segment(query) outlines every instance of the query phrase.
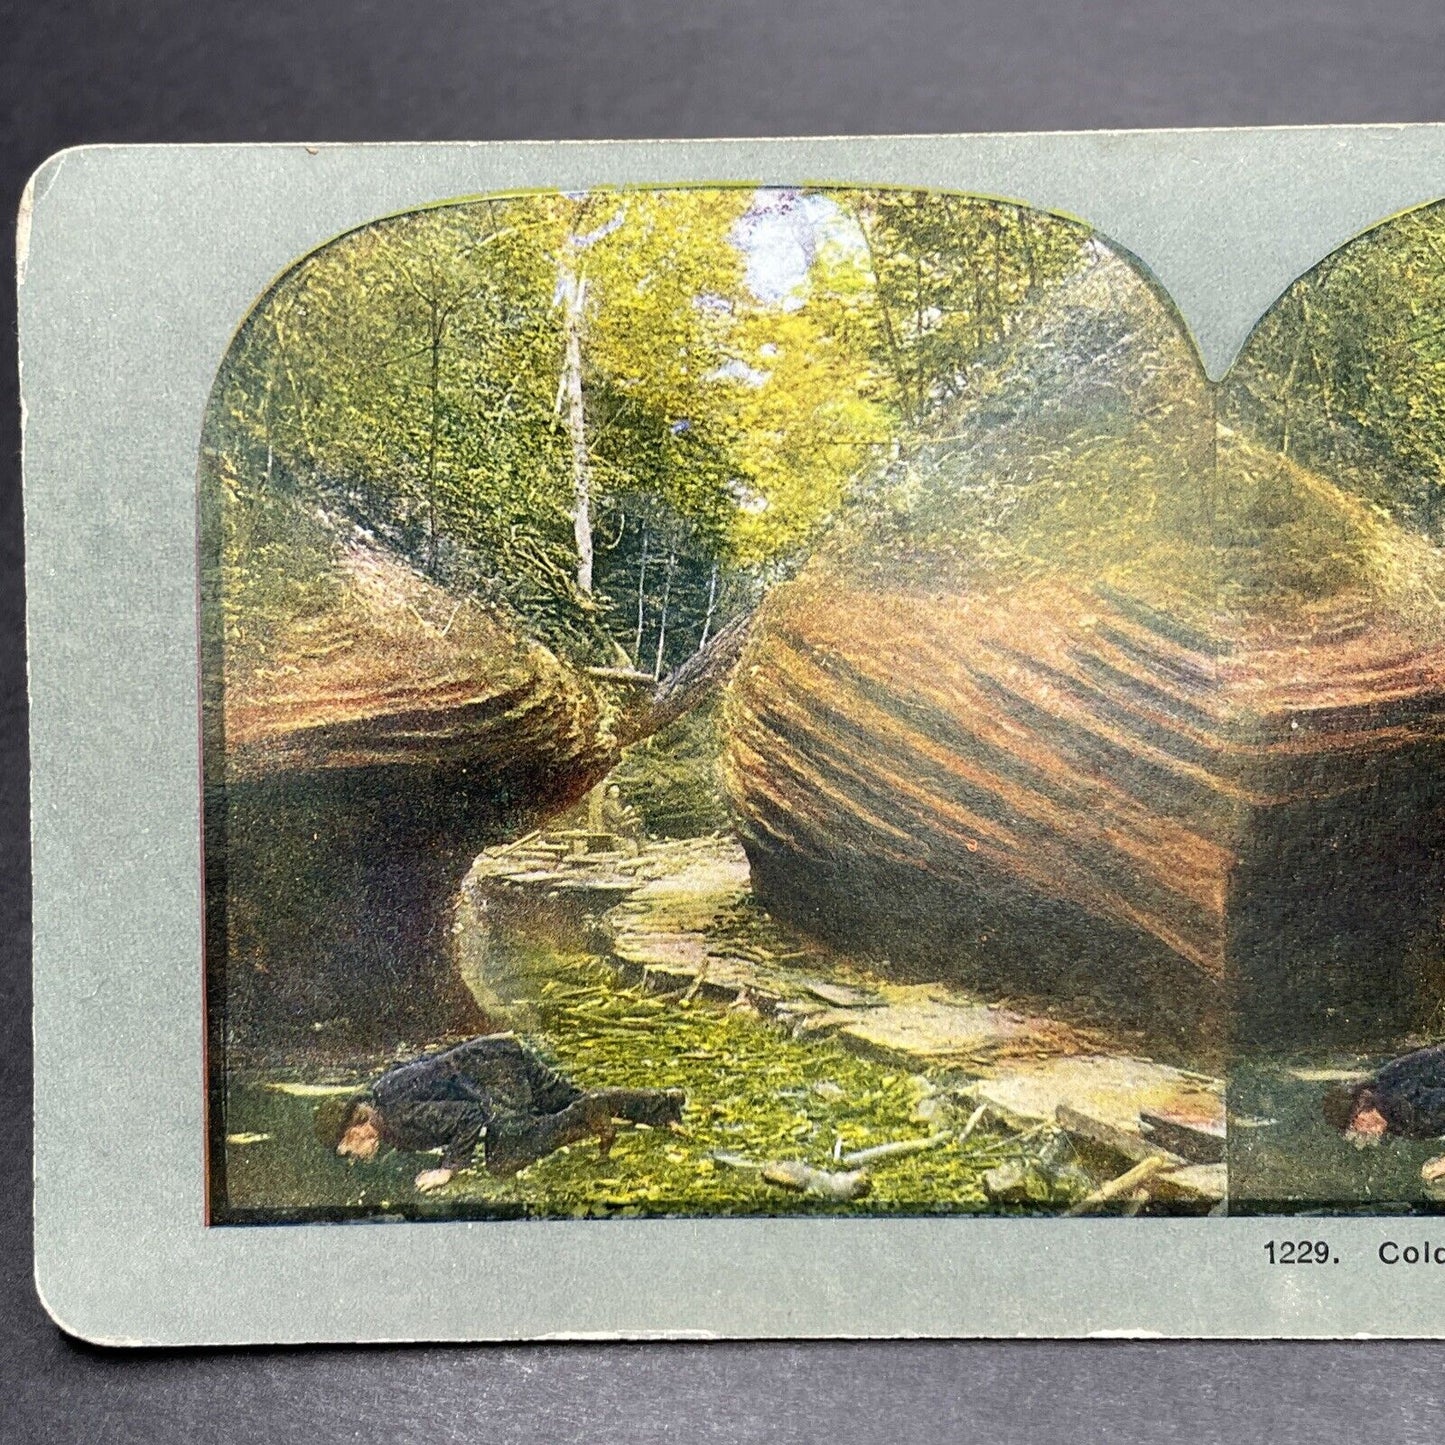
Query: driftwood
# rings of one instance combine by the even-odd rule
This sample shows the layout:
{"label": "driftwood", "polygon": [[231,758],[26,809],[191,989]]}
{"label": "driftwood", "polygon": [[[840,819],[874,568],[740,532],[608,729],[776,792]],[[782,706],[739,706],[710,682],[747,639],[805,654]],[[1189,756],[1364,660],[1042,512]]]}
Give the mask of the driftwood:
{"label": "driftwood", "polygon": [[[1066,1210],[1063,1217],[1077,1217],[1090,1213],[1114,1200],[1127,1197],[1133,1207],[1129,1212],[1135,1212],[1147,1198],[1147,1191],[1144,1187],[1160,1173],[1178,1166],[1164,1155],[1153,1155],[1137,1164],[1123,1174],[1106,1183]],[[1141,1193],[1145,1196],[1136,1203],[1133,1197]]]}
{"label": "driftwood", "polygon": [[846,1202],[867,1196],[871,1188],[871,1179],[866,1169],[840,1172],[821,1170],[796,1160],[759,1162],[727,1152],[717,1152],[712,1155],[715,1161],[728,1167],[758,1173],[765,1182],[815,1197],[835,1202]]}
{"label": "driftwood", "polygon": [[945,1131],[923,1138],[889,1142],[838,1155],[838,1163],[850,1168],[933,1150],[952,1140],[954,1136],[951,1132]]}

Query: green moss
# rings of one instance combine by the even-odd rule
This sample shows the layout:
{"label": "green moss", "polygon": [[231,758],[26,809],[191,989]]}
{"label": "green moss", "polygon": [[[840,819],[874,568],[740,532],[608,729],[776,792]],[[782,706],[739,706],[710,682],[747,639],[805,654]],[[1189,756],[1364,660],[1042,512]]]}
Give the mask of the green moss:
{"label": "green moss", "polygon": [[[228,1150],[231,1212],[272,1217],[320,1212],[400,1213],[421,1217],[530,1215],[538,1217],[996,1212],[983,1193],[983,1173],[1011,1159],[1027,1165],[1033,1144],[981,1128],[966,1141],[870,1165],[871,1194],[850,1204],[822,1202],[764,1183],[755,1171],[727,1166],[713,1156],[725,1153],[757,1162],[796,1160],[829,1169],[838,1141],[844,1151],[929,1135],[938,1127],[915,1116],[929,1081],[852,1054],[831,1041],[798,1040],[751,1013],[621,987],[614,969],[586,953],[568,953],[539,942],[519,962],[535,989],[538,1027],[528,1038],[579,1085],[680,1088],[687,1094],[683,1133],[624,1128],[605,1159],[591,1140],[563,1149],[507,1180],[471,1169],[435,1195],[418,1195],[409,1181],[426,1159],[393,1153],[368,1166],[348,1167],[316,1142],[309,1125],[314,1098],[275,1091],[261,1081],[233,1081],[225,1128],[235,1136],[264,1136]],[[1043,1185],[1023,1208],[1058,1209],[1066,1200]],[[362,1084],[359,1073],[337,1085]]]}
{"label": "green moss", "polygon": [[233,670],[251,667],[266,653],[273,639],[291,627],[338,605],[342,591],[335,564],[335,541],[316,517],[294,499],[257,489],[244,492],[228,490],[220,509],[223,543],[207,560],[207,590],[212,606],[218,606],[224,632],[227,668]]}
{"label": "green moss", "polygon": [[837,1140],[845,1151],[933,1132],[914,1115],[926,1086],[920,1079],[851,1054],[829,1041],[797,1041],[749,1013],[665,998],[619,985],[614,970],[588,956],[549,953],[537,956],[540,1033],[556,1064],[581,1085],[678,1088],[686,1091],[685,1135],[641,1129],[621,1132],[606,1160],[591,1141],[552,1154],[511,1181],[476,1172],[459,1178],[450,1191],[459,1203],[523,1203],[529,1212],[552,1215],[967,1212],[990,1208],[982,1191],[982,1173],[1019,1150],[1003,1137],[982,1131],[963,1143],[874,1165],[871,1195],[852,1204],[826,1204],[765,1184],[756,1173],[718,1163],[714,1154],[738,1155],[757,1162],[795,1158],[828,1169]]}

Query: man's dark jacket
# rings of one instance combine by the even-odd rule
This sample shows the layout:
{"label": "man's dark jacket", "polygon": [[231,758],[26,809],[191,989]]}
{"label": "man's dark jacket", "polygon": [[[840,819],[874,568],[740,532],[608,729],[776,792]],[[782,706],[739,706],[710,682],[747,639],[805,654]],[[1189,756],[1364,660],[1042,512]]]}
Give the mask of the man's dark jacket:
{"label": "man's dark jacket", "polygon": [[416,1151],[443,1148],[442,1167],[455,1170],[467,1167],[479,1142],[486,1137],[490,1156],[520,1141],[518,1136],[528,1134],[539,1116],[560,1115],[583,1096],[580,1090],[546,1065],[509,1033],[482,1037],[392,1068],[372,1085],[364,1097],[378,1112],[383,1140],[397,1149]]}
{"label": "man's dark jacket", "polygon": [[510,1033],[479,1037],[446,1050],[395,1067],[378,1079],[360,1100],[374,1108],[382,1140],[396,1149],[419,1152],[439,1148],[443,1151],[441,1167],[457,1171],[468,1166],[479,1143],[485,1143],[485,1165],[490,1172],[510,1174],[562,1146],[594,1135],[610,1143],[610,1122],[613,1116],[656,1127],[679,1121],[684,1101],[681,1092],[655,1089],[606,1089],[584,1092],[548,1066]]}

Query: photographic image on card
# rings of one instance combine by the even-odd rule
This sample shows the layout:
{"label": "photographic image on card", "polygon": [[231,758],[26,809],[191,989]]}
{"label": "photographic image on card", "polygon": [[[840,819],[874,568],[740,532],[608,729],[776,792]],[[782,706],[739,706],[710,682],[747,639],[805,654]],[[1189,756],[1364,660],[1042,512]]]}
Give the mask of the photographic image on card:
{"label": "photographic image on card", "polygon": [[1406,212],[1355,238],[1294,283],[1261,320],[1223,382],[1209,381],[1180,313],[1140,261],[1083,222],[1010,200],[933,190],[735,185],[481,195],[379,218],[298,257],[239,322],[212,389],[200,447],[209,1201],[211,1222],[829,1214],[1199,1215],[1283,1211],[1431,1211],[1445,1182],[1445,330],[1445,205]]}

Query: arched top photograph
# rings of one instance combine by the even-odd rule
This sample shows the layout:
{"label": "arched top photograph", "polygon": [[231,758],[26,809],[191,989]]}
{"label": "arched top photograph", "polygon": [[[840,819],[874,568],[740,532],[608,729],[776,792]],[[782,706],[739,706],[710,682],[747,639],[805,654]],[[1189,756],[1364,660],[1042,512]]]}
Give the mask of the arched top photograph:
{"label": "arched top photograph", "polygon": [[[379,218],[318,246],[282,272],[242,319],[215,376],[200,447],[212,1220],[828,1212],[1205,1212],[1368,1195],[1377,1186],[1303,1079],[1423,1043],[1445,993],[1437,854],[1445,649],[1440,489],[1445,472],[1442,210],[1429,206],[1383,223],[1327,258],[1280,297],[1220,384],[1208,381],[1186,324],[1145,265],[1082,221],[985,195],[882,187],[690,186],[470,196]],[[1225,1082],[1295,1124],[1250,1135],[1226,1166]],[[1442,1168],[1398,1149],[1392,1186],[1427,1196]]]}

